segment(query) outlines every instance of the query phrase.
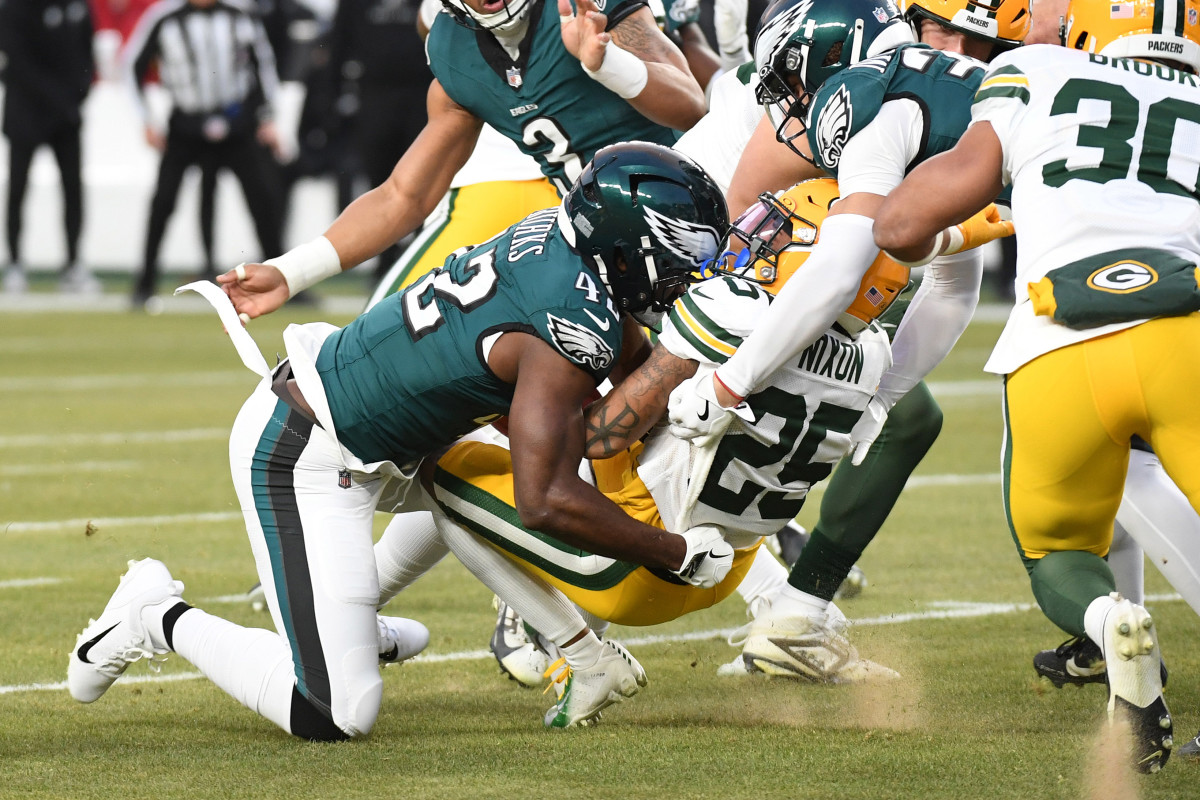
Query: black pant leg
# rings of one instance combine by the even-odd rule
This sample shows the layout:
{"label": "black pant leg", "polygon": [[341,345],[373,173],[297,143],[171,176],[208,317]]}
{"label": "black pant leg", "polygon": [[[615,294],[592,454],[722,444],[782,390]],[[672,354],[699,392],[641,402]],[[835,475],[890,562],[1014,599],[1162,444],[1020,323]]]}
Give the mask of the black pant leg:
{"label": "black pant leg", "polygon": [[145,296],[152,295],[157,283],[159,249],[170,217],[174,210],[181,182],[188,166],[198,161],[203,147],[202,142],[172,133],[168,135],[167,144],[160,163],[155,193],[151,203],[144,257],[143,269],[135,289],[135,294]]}
{"label": "black pant leg", "polygon": [[238,178],[249,210],[253,219],[264,259],[282,253],[282,226],[281,211],[283,203],[280,169],[268,151],[251,137],[228,141],[224,149],[225,163]]}
{"label": "black pant leg", "polygon": [[202,166],[200,193],[199,220],[201,237],[204,251],[204,277],[213,277],[216,273],[214,254],[215,236],[214,237],[216,191],[219,168],[215,160],[209,158]]}
{"label": "black pant leg", "polygon": [[38,145],[30,142],[15,140],[10,140],[10,169],[6,227],[10,257],[13,263],[20,263],[20,238],[22,226],[22,208],[27,186],[31,162]]}
{"label": "black pant leg", "polygon": [[67,266],[74,264],[78,258],[78,246],[82,228],[83,210],[81,171],[81,139],[79,127],[67,126],[61,129],[50,142],[60,171],[64,202],[64,230],[66,239],[67,259]]}

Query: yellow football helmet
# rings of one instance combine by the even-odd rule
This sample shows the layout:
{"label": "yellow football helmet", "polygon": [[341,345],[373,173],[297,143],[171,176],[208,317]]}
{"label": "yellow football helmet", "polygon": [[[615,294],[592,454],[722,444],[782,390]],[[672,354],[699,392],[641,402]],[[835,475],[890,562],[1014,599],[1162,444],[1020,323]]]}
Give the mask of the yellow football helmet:
{"label": "yellow football helmet", "polygon": [[902,0],[901,5],[905,17],[916,26],[920,18],[928,18],[945,26],[977,38],[993,41],[996,45],[996,52],[1020,46],[1031,29],[1030,0],[939,0]]}
{"label": "yellow football helmet", "polygon": [[1070,0],[1061,40],[1064,45],[1072,48],[1119,58],[1148,58],[1182,63],[1195,72],[1200,72],[1200,0],[1129,0],[1123,3],[1112,0]]}
{"label": "yellow football helmet", "polygon": [[[820,237],[820,227],[830,207],[840,197],[837,182],[828,178],[803,181],[777,196],[767,192],[731,226],[730,235],[746,244],[746,249],[739,253],[732,267],[718,267],[718,271],[732,272],[762,285],[770,294],[777,294],[784,284],[806,261]],[[887,309],[909,282],[909,270],[881,252],[868,269],[860,285],[854,301],[838,318],[839,325],[853,334],[864,329]]]}

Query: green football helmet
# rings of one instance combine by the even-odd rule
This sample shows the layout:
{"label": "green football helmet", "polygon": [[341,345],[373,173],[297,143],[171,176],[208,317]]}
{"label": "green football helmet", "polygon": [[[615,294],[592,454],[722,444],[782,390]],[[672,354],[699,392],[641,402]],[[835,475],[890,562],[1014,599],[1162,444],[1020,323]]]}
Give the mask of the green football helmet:
{"label": "green football helmet", "polygon": [[807,112],[813,96],[825,81],[842,70],[862,60],[915,41],[913,31],[892,0],[775,0],[763,13],[754,49],[755,62],[760,82],[757,91],[757,99],[766,109],[776,129],[778,138],[799,155],[811,161],[793,142],[807,132]]}
{"label": "green football helmet", "polygon": [[727,207],[721,190],[702,168],[686,156],[670,148],[647,142],[624,142],[599,149],[564,199],[559,214],[560,227],[569,243],[596,272],[621,310],[629,313],[642,324],[652,327],[688,284],[698,280],[701,268],[715,257],[729,225]]}

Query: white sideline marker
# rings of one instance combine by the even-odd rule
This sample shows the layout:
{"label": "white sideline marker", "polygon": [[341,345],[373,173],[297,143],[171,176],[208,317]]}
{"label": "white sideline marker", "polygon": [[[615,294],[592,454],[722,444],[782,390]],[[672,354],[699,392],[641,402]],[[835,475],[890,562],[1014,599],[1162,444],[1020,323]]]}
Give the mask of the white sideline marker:
{"label": "white sideline marker", "polygon": [[[916,621],[965,618],[1010,614],[1032,610],[1037,607],[1031,603],[977,603],[946,601],[934,601],[928,611],[899,614],[851,620],[853,626],[869,626],[907,623]],[[656,644],[708,640],[728,637],[737,628],[729,628],[676,634],[623,638],[621,643],[633,647]],[[426,664],[487,659],[492,657],[489,650],[473,650],[452,653],[420,655],[405,663]],[[121,680],[121,684],[133,684],[183,681],[204,678],[198,671],[164,675],[125,676]],[[61,691],[67,689],[67,683],[63,681],[54,683],[40,683],[0,686],[0,695],[41,691]],[[1182,599],[1178,594],[1146,595],[1145,602],[1177,601]]]}

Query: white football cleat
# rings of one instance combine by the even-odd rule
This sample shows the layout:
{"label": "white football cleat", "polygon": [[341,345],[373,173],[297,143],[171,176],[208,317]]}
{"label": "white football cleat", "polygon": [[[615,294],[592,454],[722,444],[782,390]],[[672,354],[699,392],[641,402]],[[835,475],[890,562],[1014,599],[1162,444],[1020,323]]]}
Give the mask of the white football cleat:
{"label": "white football cleat", "polygon": [[378,644],[379,660],[381,666],[403,662],[421,653],[428,645],[430,638],[429,630],[420,622],[405,618],[379,615],[377,619],[379,640]]}
{"label": "white football cleat", "polygon": [[550,664],[548,653],[537,635],[531,637],[517,612],[497,597],[493,598],[493,606],[498,612],[495,628],[489,644],[490,649],[502,672],[522,686],[528,688],[535,688],[543,684]]}
{"label": "white football cleat", "polygon": [[1113,592],[1116,603],[1105,616],[1102,649],[1107,668],[1109,695],[1107,708],[1110,724],[1119,720],[1126,720],[1131,727],[1134,767],[1141,772],[1156,772],[1168,761],[1173,743],[1173,723],[1162,695],[1161,658],[1154,624],[1146,609]]}
{"label": "white football cleat", "polygon": [[598,722],[603,709],[634,695],[648,682],[645,671],[637,661],[623,646],[611,641],[604,641],[602,654],[593,666],[576,670],[568,666],[563,658],[557,661],[546,671],[546,677],[553,677],[552,686],[558,694],[558,702],[547,711],[544,718],[544,726],[555,728],[584,727]]}
{"label": "white football cleat", "polygon": [[[822,617],[800,616],[784,616],[768,606],[744,629],[745,639],[741,661],[746,672],[824,683],[852,683],[899,678],[899,674],[885,666],[860,658],[856,649],[845,635],[847,620],[834,605],[830,604],[829,609]],[[725,665],[718,674],[734,674],[733,665]]]}
{"label": "white football cleat", "polygon": [[131,662],[169,652],[164,642],[154,642],[142,619],[142,610],[155,605],[182,602],[183,583],[174,580],[163,562],[148,558],[141,561],[131,561],[116,590],[98,618],[91,621],[79,636],[69,660],[68,687],[73,698],[82,703],[94,702],[121,676]]}

